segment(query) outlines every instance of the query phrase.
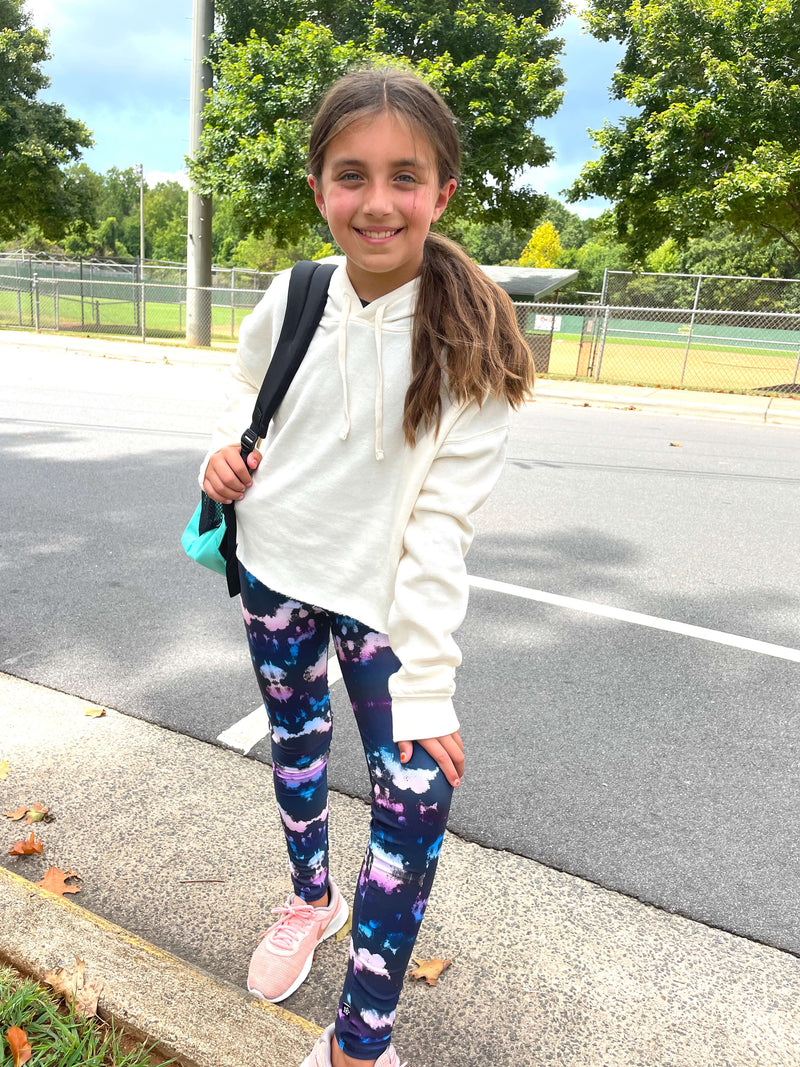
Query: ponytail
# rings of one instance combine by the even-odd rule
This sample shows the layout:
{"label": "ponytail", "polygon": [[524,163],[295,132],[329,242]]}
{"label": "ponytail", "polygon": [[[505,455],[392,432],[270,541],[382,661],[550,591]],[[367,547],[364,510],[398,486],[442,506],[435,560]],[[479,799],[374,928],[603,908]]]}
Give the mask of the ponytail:
{"label": "ponytail", "polygon": [[448,390],[455,401],[461,404],[474,399],[480,406],[487,397],[504,398],[515,409],[529,397],[534,383],[534,365],[532,355],[519,330],[512,302],[507,294],[484,274],[457,244],[437,233],[429,233],[425,242],[412,337],[412,378],[405,400],[403,427],[406,440],[413,447],[419,429],[439,428],[442,412],[442,376],[445,369]]}

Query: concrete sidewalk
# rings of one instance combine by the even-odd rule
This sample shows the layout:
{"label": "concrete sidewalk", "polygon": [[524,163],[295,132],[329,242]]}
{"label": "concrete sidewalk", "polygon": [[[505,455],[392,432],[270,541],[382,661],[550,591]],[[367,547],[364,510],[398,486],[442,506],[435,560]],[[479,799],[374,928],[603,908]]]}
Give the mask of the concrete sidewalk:
{"label": "concrete sidewalk", "polygon": [[[87,702],[0,674],[0,758],[12,767],[0,790],[3,812],[38,801],[50,807],[56,821],[28,826],[4,820],[0,877],[0,955],[33,974],[80,956],[90,975],[106,983],[100,1009],[198,1067],[295,1067],[333,1015],[347,956],[347,939],[324,943],[308,980],[283,1008],[264,1005],[243,991],[249,953],[288,889],[283,841],[273,804],[270,767],[113,711],[98,719],[86,717]],[[797,1066],[800,1043],[800,962],[792,956],[663,912],[507,852],[488,850],[448,834],[431,903],[416,952],[454,961],[435,989],[408,981],[400,1006],[395,1042],[410,1067],[531,1067],[544,1063],[583,1067],[785,1067]],[[368,829],[368,808],[359,800],[336,794],[331,799],[332,867],[348,899],[352,897]],[[79,872],[81,892],[68,903],[32,887],[50,864]],[[32,830],[44,841],[44,857],[9,857],[6,850]]]}
{"label": "concrete sidewalk", "polygon": [[[696,391],[538,378],[534,394],[535,401],[585,407],[596,407],[708,418],[717,418],[800,427],[800,396],[778,397]],[[87,354],[102,358],[127,359],[166,364],[197,364],[207,366],[227,366],[233,355],[234,345],[227,346],[227,350],[190,348],[153,342],[120,341],[53,334],[37,334],[33,332],[2,330],[0,334],[0,345],[22,348],[37,347],[52,351]]]}

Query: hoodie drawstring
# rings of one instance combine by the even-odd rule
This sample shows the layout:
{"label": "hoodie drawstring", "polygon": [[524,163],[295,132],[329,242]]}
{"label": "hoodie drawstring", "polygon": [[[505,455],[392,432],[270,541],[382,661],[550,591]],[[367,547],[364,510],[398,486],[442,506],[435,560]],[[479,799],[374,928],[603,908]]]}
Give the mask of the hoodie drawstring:
{"label": "hoodie drawstring", "polygon": [[339,434],[340,440],[345,441],[349,437],[350,429],[349,396],[347,378],[346,356],[347,344],[347,328],[351,307],[351,301],[348,294],[344,294],[344,312],[340,320],[338,340],[338,364],[341,378],[343,394],[343,425]]}
{"label": "hoodie drawstring", "polygon": [[375,415],[375,459],[381,462],[384,458],[383,441],[383,378],[382,355],[382,323],[386,305],[381,305],[377,310],[375,320],[375,338],[377,362],[376,380]]}

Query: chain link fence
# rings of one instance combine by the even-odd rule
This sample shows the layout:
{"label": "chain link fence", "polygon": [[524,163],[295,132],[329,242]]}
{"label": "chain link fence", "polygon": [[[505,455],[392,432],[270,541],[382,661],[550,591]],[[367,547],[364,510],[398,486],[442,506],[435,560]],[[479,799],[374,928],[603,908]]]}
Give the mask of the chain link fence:
{"label": "chain link fence", "polygon": [[538,373],[552,377],[679,388],[800,395],[800,313],[712,310],[659,307],[535,303],[515,305],[518,322],[533,353]]}
{"label": "chain link fence", "polygon": [[[146,261],[142,272],[137,259],[127,262],[79,257],[75,259],[50,256],[45,253],[18,252],[0,252],[0,275],[27,279],[32,282],[35,273],[41,279],[76,280],[87,283],[108,281],[155,282],[185,287],[187,283],[187,264],[162,261]],[[219,289],[266,290],[275,274],[242,268],[212,267],[212,288]]]}
{"label": "chain link fence", "polygon": [[598,303],[624,307],[659,308],[755,312],[800,313],[800,280],[794,279],[693,274],[638,273],[608,270],[605,274],[603,289]]}
{"label": "chain link fence", "polygon": [[125,336],[154,339],[185,339],[187,323],[187,292],[201,292],[199,314],[211,312],[211,341],[227,342],[237,340],[240,322],[255,306],[263,295],[262,289],[241,289],[219,286],[196,290],[156,280],[140,281],[132,277],[122,281],[97,275],[92,278],[66,278],[41,277],[35,272],[31,278],[0,274],[0,326]]}
{"label": "chain link fence", "polygon": [[[584,303],[594,294],[582,294],[572,303],[515,303],[518,322],[533,354],[537,373],[550,377],[680,388],[800,395],[800,281],[675,275],[643,275],[608,271],[600,304]],[[149,338],[185,340],[187,323],[185,265],[147,263],[142,280],[136,265],[0,255],[0,326]],[[202,311],[211,312],[211,343],[235,343],[241,321],[259,301],[274,275],[217,270],[212,287],[200,290]],[[739,311],[729,306],[736,300],[749,304]]]}

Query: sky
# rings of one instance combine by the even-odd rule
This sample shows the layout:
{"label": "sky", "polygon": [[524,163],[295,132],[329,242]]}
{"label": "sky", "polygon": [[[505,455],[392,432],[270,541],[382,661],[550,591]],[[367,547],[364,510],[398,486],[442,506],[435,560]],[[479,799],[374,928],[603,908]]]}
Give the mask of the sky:
{"label": "sky", "polygon": [[[139,0],[134,4],[119,4],[105,0],[25,0],[36,28],[49,28],[52,59],[43,67],[52,84],[40,96],[63,104],[71,117],[82,120],[93,132],[96,147],[85,151],[83,159],[93,169],[102,173],[113,166],[123,169],[142,162],[148,185],[173,178],[185,184],[185,157],[189,150],[189,102],[192,0]],[[606,118],[615,122],[627,107],[609,97],[610,78],[623,50],[616,42],[599,42],[584,31],[578,15],[572,14],[557,32],[566,41],[561,63],[567,77],[564,102],[555,118],[538,122],[535,128],[556,152],[550,166],[525,172],[521,179],[540,191],[556,197],[578,174],[584,162],[597,156],[586,128],[598,129]],[[584,217],[598,214],[606,204],[598,200],[570,206]]]}

